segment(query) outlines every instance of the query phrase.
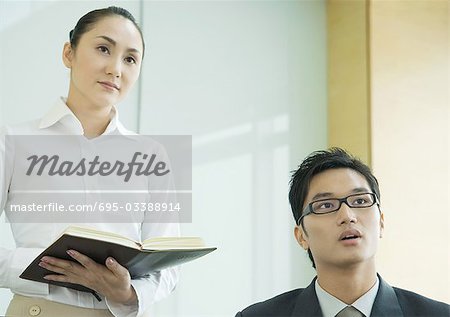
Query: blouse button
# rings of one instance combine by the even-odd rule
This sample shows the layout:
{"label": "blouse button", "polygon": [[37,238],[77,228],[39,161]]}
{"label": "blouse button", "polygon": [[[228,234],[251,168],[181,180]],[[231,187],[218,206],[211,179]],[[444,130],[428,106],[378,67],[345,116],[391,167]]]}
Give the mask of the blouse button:
{"label": "blouse button", "polygon": [[35,305],[29,308],[29,312],[30,316],[36,316],[40,314],[41,310],[39,306]]}

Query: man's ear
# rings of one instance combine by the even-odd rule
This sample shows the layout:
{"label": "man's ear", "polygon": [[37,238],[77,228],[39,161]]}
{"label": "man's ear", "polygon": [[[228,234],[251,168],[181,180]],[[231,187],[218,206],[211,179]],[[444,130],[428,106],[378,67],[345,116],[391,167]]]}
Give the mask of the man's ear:
{"label": "man's ear", "polygon": [[63,62],[66,67],[70,69],[72,65],[72,63],[74,52],[72,47],[70,43],[68,42],[67,41],[64,45],[62,55]]}
{"label": "man's ear", "polygon": [[307,239],[307,235],[302,226],[300,225],[299,225],[294,228],[294,235],[298,243],[304,250],[308,250],[309,249],[309,245]]}
{"label": "man's ear", "polygon": [[382,238],[384,230],[384,213],[380,211],[380,238]]}

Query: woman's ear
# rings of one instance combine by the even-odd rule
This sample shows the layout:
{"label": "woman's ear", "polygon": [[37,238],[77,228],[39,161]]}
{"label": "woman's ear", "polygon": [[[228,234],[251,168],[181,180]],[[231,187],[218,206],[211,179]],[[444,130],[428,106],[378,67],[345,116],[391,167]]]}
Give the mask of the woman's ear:
{"label": "woman's ear", "polygon": [[304,250],[308,250],[309,248],[309,244],[307,240],[307,235],[301,225],[299,225],[294,228],[294,235],[298,243]]}
{"label": "woman's ear", "polygon": [[68,68],[71,69],[73,57],[73,49],[70,43],[68,42],[67,42],[64,44],[62,56],[64,65]]}

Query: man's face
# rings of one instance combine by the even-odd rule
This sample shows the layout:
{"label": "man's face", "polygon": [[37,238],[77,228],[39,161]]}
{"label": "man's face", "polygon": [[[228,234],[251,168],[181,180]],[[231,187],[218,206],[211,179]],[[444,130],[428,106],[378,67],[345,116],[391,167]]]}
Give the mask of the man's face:
{"label": "man's face", "polygon": [[[318,270],[331,266],[346,268],[364,262],[374,262],[374,258],[383,229],[383,215],[379,212],[377,204],[367,208],[350,208],[343,202],[340,209],[332,213],[319,215],[313,214],[307,215],[303,220],[304,229],[300,226],[295,229],[296,238],[303,248],[311,250]],[[352,194],[364,192],[368,193],[372,192],[367,181],[364,176],[352,169],[345,168],[327,170],[316,175],[311,179],[309,191],[304,204],[303,209],[311,202],[319,199],[330,198],[342,198]],[[357,238],[347,239],[342,239],[344,235],[352,236],[356,234]]]}

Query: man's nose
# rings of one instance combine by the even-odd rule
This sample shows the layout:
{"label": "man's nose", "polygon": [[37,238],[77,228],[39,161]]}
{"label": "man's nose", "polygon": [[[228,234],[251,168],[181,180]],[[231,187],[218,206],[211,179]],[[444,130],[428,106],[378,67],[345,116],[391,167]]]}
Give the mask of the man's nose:
{"label": "man's nose", "polygon": [[340,206],[338,210],[336,211],[337,215],[337,219],[338,225],[341,225],[347,223],[352,223],[350,222],[356,223],[357,221],[355,210],[347,205],[346,201],[342,201]]}

